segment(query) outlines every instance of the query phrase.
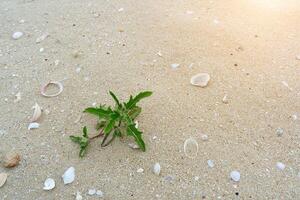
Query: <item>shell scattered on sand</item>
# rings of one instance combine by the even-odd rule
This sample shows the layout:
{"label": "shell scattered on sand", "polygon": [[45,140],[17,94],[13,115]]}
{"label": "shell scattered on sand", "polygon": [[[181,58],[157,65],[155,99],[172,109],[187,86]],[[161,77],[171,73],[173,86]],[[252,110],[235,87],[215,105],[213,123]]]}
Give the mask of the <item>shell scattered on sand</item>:
{"label": "shell scattered on sand", "polygon": [[153,172],[154,174],[159,176],[161,171],[161,167],[159,163],[155,163],[155,165],[153,167]]}
{"label": "shell scattered on sand", "polygon": [[6,154],[4,160],[4,167],[9,168],[10,168],[14,167],[18,165],[21,159],[21,157],[18,153],[14,152],[10,152]]}
{"label": "shell scattered on sand", "polygon": [[[57,81],[49,81],[48,83],[42,86],[41,90],[41,94],[46,97],[55,97],[62,93],[63,89],[63,87],[62,83],[61,83]],[[47,95],[46,90],[49,85],[51,85],[51,84],[56,86],[57,88],[58,86],[59,91],[53,94],[48,94]]]}
{"label": "shell scattered on sand", "polygon": [[206,87],[208,84],[210,80],[210,75],[207,73],[200,73],[198,74],[197,74],[193,76],[192,77],[190,81],[191,84],[195,86],[202,87]]}
{"label": "shell scattered on sand", "polygon": [[177,68],[181,65],[177,63],[173,63],[172,65],[171,63],[171,68],[174,69],[175,69]]}
{"label": "shell scattered on sand", "polygon": [[5,173],[0,173],[0,188],[4,185],[7,179],[8,175]]}
{"label": "shell scattered on sand", "polygon": [[143,173],[144,171],[144,169],[143,168],[139,168],[138,170],[137,168],[137,173]]}
{"label": "shell scattered on sand", "polygon": [[236,182],[239,182],[240,180],[240,173],[237,171],[232,171],[230,174],[231,179]]}
{"label": "shell scattered on sand", "polygon": [[72,183],[75,179],[75,168],[73,167],[69,167],[71,168],[68,168],[62,176],[64,184],[68,184]]}
{"label": "shell scattered on sand", "polygon": [[222,100],[222,101],[224,104],[228,104],[228,99],[227,94],[225,94]]}
{"label": "shell scattered on sand", "polygon": [[21,32],[14,32],[12,36],[13,39],[16,40],[20,39],[24,34]]}
{"label": "shell scattered on sand", "polygon": [[285,168],[285,164],[284,164],[281,162],[277,162],[276,165],[277,169],[282,170],[286,169]]}
{"label": "shell scattered on sand", "polygon": [[40,106],[36,103],[35,104],[33,107],[34,110],[33,115],[30,121],[32,122],[36,122],[41,116],[42,114],[42,110]]}
{"label": "shell scattered on sand", "polygon": [[192,138],[189,138],[185,140],[183,148],[184,152],[185,155],[189,158],[195,158],[197,156],[198,152],[198,144],[196,140]]}
{"label": "shell scattered on sand", "polygon": [[39,123],[33,122],[34,123],[30,123],[28,127],[28,130],[36,129],[39,128]]}
{"label": "shell scattered on sand", "polygon": [[43,191],[44,190],[48,190],[46,191],[51,190],[55,187],[55,183],[54,179],[50,178],[47,178],[44,183]]}

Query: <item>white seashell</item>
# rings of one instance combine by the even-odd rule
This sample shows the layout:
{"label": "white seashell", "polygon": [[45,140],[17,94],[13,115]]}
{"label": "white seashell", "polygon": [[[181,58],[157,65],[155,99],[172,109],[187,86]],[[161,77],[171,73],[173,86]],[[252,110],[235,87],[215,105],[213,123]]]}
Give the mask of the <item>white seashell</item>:
{"label": "white seashell", "polygon": [[46,39],[49,35],[50,34],[46,33],[36,39],[36,43],[39,43]]}
{"label": "white seashell", "polygon": [[210,75],[206,73],[200,73],[195,75],[191,78],[190,82],[192,85],[201,87],[205,87],[207,86],[209,81],[210,81]]}
{"label": "white seashell", "polygon": [[229,103],[228,102],[227,94],[225,94],[222,100],[223,103],[225,104]]}
{"label": "white seashell", "polygon": [[179,67],[181,65],[177,63],[173,63],[172,65],[171,63],[171,68],[175,69]]}
{"label": "white seashell", "polygon": [[133,149],[139,149],[139,146],[135,143],[129,143],[128,146]]}
{"label": "white seashell", "polygon": [[102,191],[101,190],[97,190],[96,193],[96,195],[100,198],[102,198],[104,195]]}
{"label": "white seashell", "polygon": [[120,12],[124,11],[124,8],[119,8],[118,11]]}
{"label": "white seashell", "polygon": [[189,158],[195,158],[197,156],[198,152],[198,144],[196,140],[192,138],[188,138],[190,139],[185,140],[183,148],[185,155]]}
{"label": "white seashell", "polygon": [[137,173],[143,173],[144,171],[144,169],[143,168],[139,168],[138,170],[137,168]]}
{"label": "white seashell", "polygon": [[[55,97],[59,95],[63,90],[63,86],[62,83],[55,81],[51,81],[49,82],[43,86],[42,86],[41,90],[41,94],[46,97]],[[46,94],[46,88],[50,85],[52,84],[58,87],[59,89],[60,90],[56,93],[52,94]]]}
{"label": "white seashell", "polygon": [[0,173],[0,188],[4,185],[7,179],[8,175],[5,173]]}
{"label": "white seashell", "polygon": [[44,51],[44,48],[40,48],[39,51],[42,52]]}
{"label": "white seashell", "polygon": [[89,189],[88,191],[88,195],[92,196],[96,194],[96,189]]}
{"label": "white seashell", "polygon": [[216,165],[214,165],[214,161],[212,160],[208,160],[207,163],[210,168],[212,168]]}
{"label": "white seashell", "polygon": [[75,168],[73,167],[69,167],[71,168],[68,168],[62,176],[64,183],[64,184],[68,184],[72,183],[75,179]]}
{"label": "white seashell", "polygon": [[36,102],[34,106],[33,105],[34,112],[32,117],[30,121],[33,122],[37,121],[41,116],[42,112],[41,108]]}
{"label": "white seashell", "polygon": [[240,181],[240,173],[237,171],[232,171],[230,174],[231,179],[236,182]]}
{"label": "white seashell", "polygon": [[202,136],[201,134],[201,138],[203,141],[207,141],[208,140],[208,136],[204,134]]}
{"label": "white seashell", "polygon": [[23,33],[21,32],[14,32],[12,36],[12,38],[16,40],[22,37],[23,35]]}
{"label": "white seashell", "polygon": [[154,167],[153,168],[153,173],[157,175],[160,175],[161,167],[159,163],[155,163]]}
{"label": "white seashell", "polygon": [[77,191],[75,200],[82,200],[83,198],[80,192]]}
{"label": "white seashell", "polygon": [[39,123],[33,122],[34,123],[30,123],[28,127],[28,130],[36,129],[39,128]]}
{"label": "white seashell", "polygon": [[52,190],[55,186],[55,181],[51,178],[47,178],[44,183],[43,191],[44,190]]}
{"label": "white seashell", "polygon": [[284,170],[285,168],[285,164],[282,163],[282,162],[278,162],[277,161],[276,166],[279,170]]}

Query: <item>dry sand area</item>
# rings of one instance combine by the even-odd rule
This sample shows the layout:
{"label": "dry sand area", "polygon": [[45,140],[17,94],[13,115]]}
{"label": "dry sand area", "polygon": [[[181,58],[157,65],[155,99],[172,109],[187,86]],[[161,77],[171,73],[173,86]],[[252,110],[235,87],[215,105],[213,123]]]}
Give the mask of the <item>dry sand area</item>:
{"label": "dry sand area", "polygon": [[[0,0],[0,157],[13,150],[21,155],[20,165],[9,169],[0,164],[0,173],[8,175],[6,182],[0,189],[0,200],[62,200],[75,199],[78,191],[83,199],[105,199],[109,200],[126,199],[254,199],[269,199],[292,200],[300,199],[300,16],[300,0],[166,0],[162,1],[136,0]],[[143,111],[138,119],[148,150],[144,152],[128,147],[129,139],[116,140],[106,148],[101,148],[99,140],[92,142],[85,157],[81,159],[78,155],[79,147],[70,141],[69,136],[80,134],[83,126],[87,126],[91,134],[97,134],[94,128],[95,118],[81,112],[87,107],[101,103],[114,104],[107,91],[113,90],[122,100],[142,90],[151,90],[154,94],[142,102]],[[46,98],[40,94],[40,87],[50,80],[62,82],[64,89],[58,97]],[[27,130],[35,103],[39,104],[43,110],[39,129]],[[190,78],[198,73],[208,73],[211,79],[205,88],[190,85]],[[187,157],[183,149],[184,143],[190,137],[198,143],[198,153]],[[75,169],[75,181],[65,186],[61,176],[72,165]],[[55,179],[56,187],[48,192],[42,189],[47,178]],[[159,163],[161,167],[160,175],[153,174],[152,169],[155,163]],[[89,195],[88,189],[102,190],[103,195]],[[237,171],[241,176],[234,181],[230,176],[231,171]]]}

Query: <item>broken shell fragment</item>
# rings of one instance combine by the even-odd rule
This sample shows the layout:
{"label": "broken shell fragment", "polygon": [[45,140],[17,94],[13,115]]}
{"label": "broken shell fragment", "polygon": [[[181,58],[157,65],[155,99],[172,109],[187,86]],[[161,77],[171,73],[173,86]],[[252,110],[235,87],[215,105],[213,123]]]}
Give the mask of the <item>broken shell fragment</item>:
{"label": "broken shell fragment", "polygon": [[24,34],[21,32],[14,32],[12,36],[13,39],[16,40],[20,39]]}
{"label": "broken shell fragment", "polygon": [[[62,83],[61,83],[57,81],[51,81],[49,82],[43,86],[42,86],[41,90],[41,94],[46,97],[55,97],[59,95],[61,92],[62,94],[63,88],[63,87]],[[46,94],[46,90],[49,85],[52,85],[50,84],[54,85],[59,88],[59,91],[57,93],[51,94]]]}
{"label": "broken shell fragment", "polygon": [[71,168],[68,168],[62,176],[64,183],[64,184],[68,184],[72,183],[75,179],[75,168],[73,167],[69,167]]}
{"label": "broken shell fragment", "polygon": [[77,191],[76,196],[76,198],[74,199],[78,200],[82,200],[83,198],[80,192]]}
{"label": "broken shell fragment", "polygon": [[190,139],[185,140],[183,148],[185,155],[189,158],[195,158],[197,156],[198,152],[198,144],[196,140],[192,138],[188,138]]}
{"label": "broken shell fragment", "polygon": [[139,149],[139,146],[135,143],[129,143],[128,146],[133,149]]}
{"label": "broken shell fragment", "polygon": [[36,103],[33,107],[34,111],[33,115],[30,121],[33,122],[37,121],[41,116],[42,112],[41,107]]}
{"label": "broken shell fragment", "polygon": [[34,123],[30,123],[28,127],[28,130],[36,129],[39,128],[39,123],[33,122]]}
{"label": "broken shell fragment", "polygon": [[9,168],[10,168],[14,167],[18,165],[21,159],[21,157],[18,153],[14,152],[10,152],[6,154],[4,160],[4,167]]}
{"label": "broken shell fragment", "polygon": [[52,190],[55,186],[55,181],[51,178],[47,178],[44,183],[43,191],[44,190]]}
{"label": "broken shell fragment", "polygon": [[156,175],[160,175],[161,167],[159,163],[155,163],[154,167],[153,168],[153,173]]}
{"label": "broken shell fragment", "polygon": [[237,171],[232,171],[230,174],[231,179],[236,182],[239,182],[240,180],[240,173]]}
{"label": "broken shell fragment", "polygon": [[46,39],[49,35],[50,34],[46,33],[36,39],[36,43],[39,43]]}
{"label": "broken shell fragment", "polygon": [[4,185],[7,179],[8,175],[5,173],[0,173],[0,188]]}
{"label": "broken shell fragment", "polygon": [[210,80],[210,75],[206,73],[200,73],[195,75],[191,78],[190,82],[192,85],[202,87],[206,87],[208,84]]}

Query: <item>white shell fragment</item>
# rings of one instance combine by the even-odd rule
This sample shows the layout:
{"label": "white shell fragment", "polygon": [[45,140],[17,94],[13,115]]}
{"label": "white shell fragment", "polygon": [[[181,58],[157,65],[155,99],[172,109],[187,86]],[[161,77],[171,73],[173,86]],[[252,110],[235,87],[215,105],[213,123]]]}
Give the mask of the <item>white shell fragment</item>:
{"label": "white shell fragment", "polygon": [[196,140],[192,138],[189,138],[185,140],[183,148],[185,155],[189,158],[195,158],[197,156],[198,152],[198,144]]}
{"label": "white shell fragment", "polygon": [[34,123],[30,123],[28,127],[28,130],[36,129],[39,128],[39,123],[33,122]]}
{"label": "white shell fragment", "polygon": [[177,68],[181,65],[177,63],[173,63],[172,65],[171,63],[171,68],[174,69],[175,69]]}
{"label": "white shell fragment", "polygon": [[202,137],[201,138],[203,141],[207,141],[208,139],[208,135],[204,134],[200,136]]}
{"label": "white shell fragment", "polygon": [[210,168],[212,168],[216,165],[214,165],[214,161],[212,160],[208,160],[207,163]]}
{"label": "white shell fragment", "polygon": [[0,188],[4,185],[7,179],[8,175],[5,173],[0,173]]}
{"label": "white shell fragment", "polygon": [[39,43],[46,39],[46,38],[50,35],[46,33],[36,39],[36,43]]}
{"label": "white shell fragment", "polygon": [[222,101],[224,104],[228,104],[228,101],[227,94],[225,94],[222,100]]}
{"label": "white shell fragment", "polygon": [[137,173],[143,173],[144,171],[144,169],[143,168],[139,168],[138,170],[137,168]]}
{"label": "white shell fragment", "polygon": [[210,80],[210,75],[206,73],[200,73],[195,75],[191,78],[190,82],[192,85],[202,87],[206,87],[208,84]]}
{"label": "white shell fragment", "polygon": [[96,194],[96,189],[89,189],[88,191],[88,195],[92,196]]}
{"label": "white shell fragment", "polygon": [[278,162],[277,161],[276,166],[279,170],[284,170],[285,168],[285,164],[282,163],[282,162]]}
{"label": "white shell fragment", "polygon": [[155,165],[153,167],[153,173],[156,175],[160,175],[161,167],[159,163],[155,163]]}
{"label": "white shell fragment", "polygon": [[34,112],[32,117],[30,121],[33,122],[37,121],[41,116],[42,112],[42,110],[40,106],[36,103],[35,103],[34,107],[33,105]]}
{"label": "white shell fragment", "polygon": [[230,174],[231,179],[236,182],[240,181],[240,173],[237,171],[232,171]]}
{"label": "white shell fragment", "polygon": [[96,193],[97,196],[101,198],[104,196],[103,192],[101,190],[97,190]]}
{"label": "white shell fragment", "polygon": [[283,135],[284,131],[282,128],[277,128],[276,131],[277,136],[279,136],[279,137]]}
{"label": "white shell fragment", "polygon": [[129,143],[128,146],[133,149],[139,149],[139,146],[135,143]]}
{"label": "white shell fragment", "polygon": [[[43,86],[42,86],[41,90],[41,94],[46,97],[55,97],[59,95],[61,92],[62,94],[63,88],[63,87],[62,83],[61,83],[57,81],[51,81],[49,82]],[[58,87],[59,89],[60,90],[56,93],[52,94],[46,94],[46,90],[49,85],[50,85],[52,84]]]}
{"label": "white shell fragment", "polygon": [[72,183],[75,179],[75,168],[73,167],[69,167],[71,168],[68,168],[62,176],[64,183],[64,184],[68,184]]}
{"label": "white shell fragment", "polygon": [[44,183],[43,191],[44,190],[52,190],[55,186],[55,181],[51,178],[47,178]]}
{"label": "white shell fragment", "polygon": [[75,200],[82,200],[83,198],[80,192],[77,191]]}
{"label": "white shell fragment", "polygon": [[13,39],[16,40],[20,39],[23,35],[23,33],[21,32],[14,32],[12,36]]}

